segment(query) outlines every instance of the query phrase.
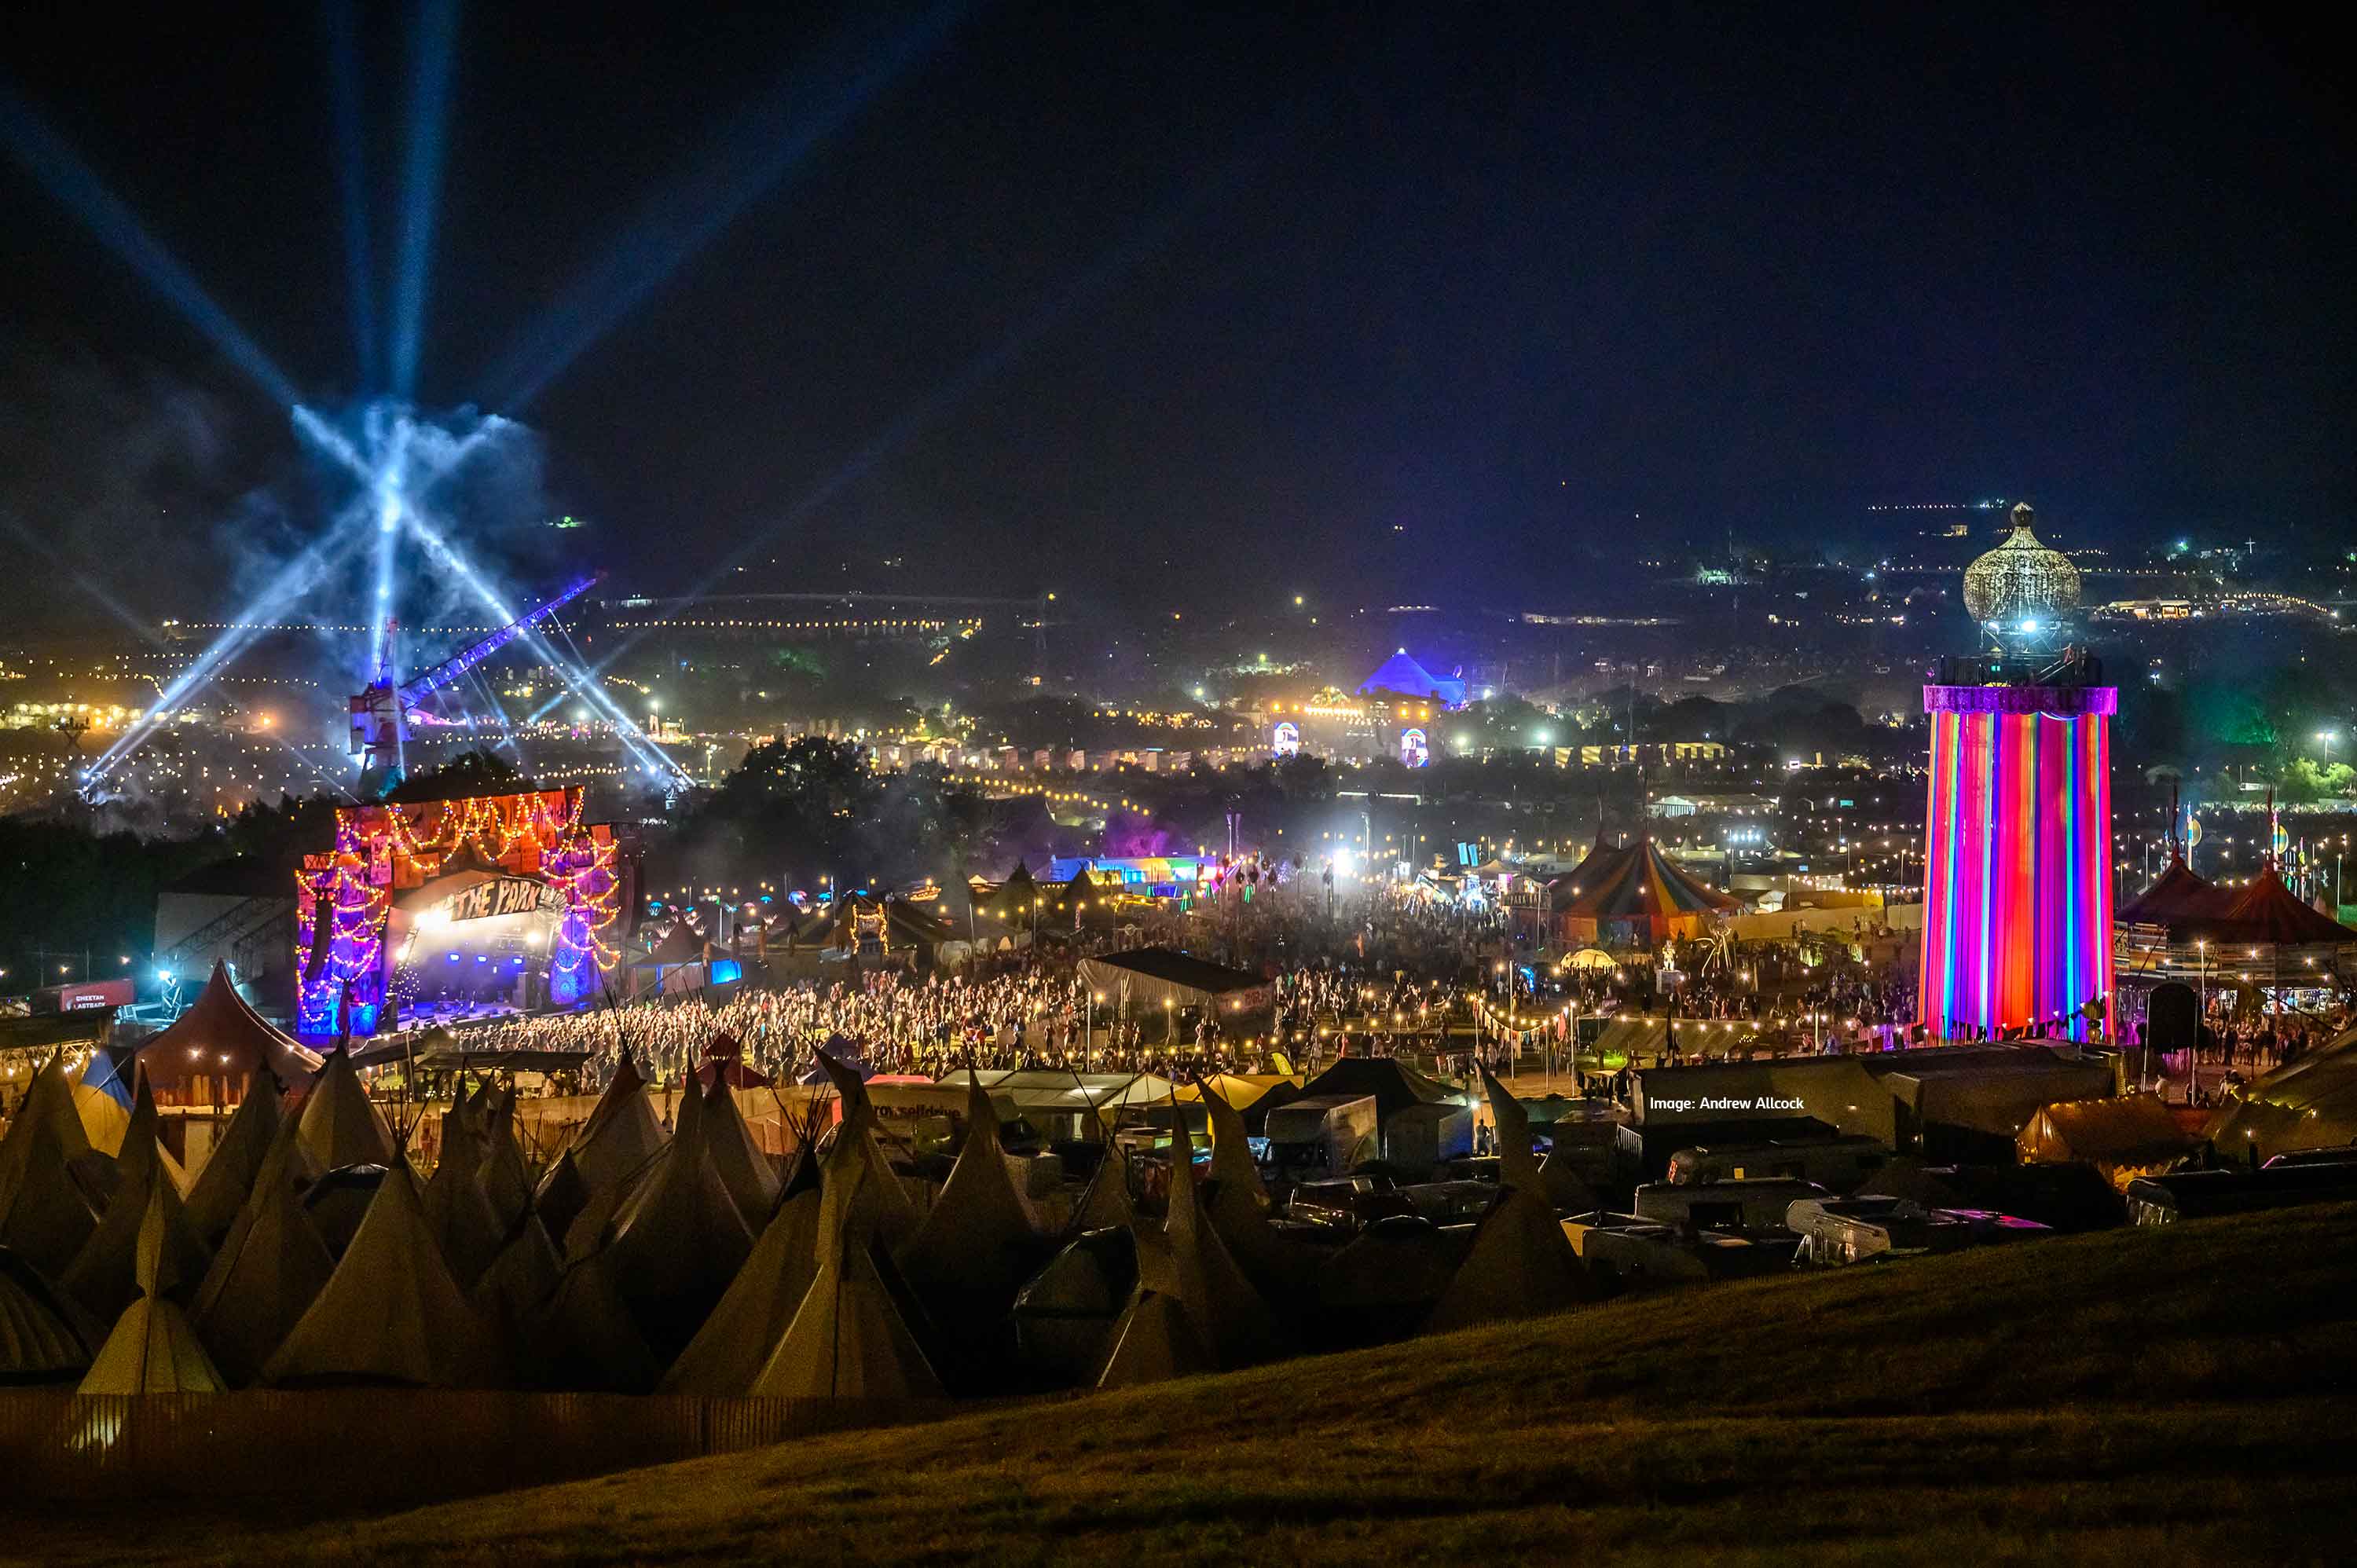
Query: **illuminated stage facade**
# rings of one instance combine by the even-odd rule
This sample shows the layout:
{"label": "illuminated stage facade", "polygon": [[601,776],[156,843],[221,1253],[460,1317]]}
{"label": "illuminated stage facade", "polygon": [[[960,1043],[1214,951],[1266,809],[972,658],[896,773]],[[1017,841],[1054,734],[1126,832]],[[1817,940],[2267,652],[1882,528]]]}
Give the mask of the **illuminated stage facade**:
{"label": "illuminated stage facade", "polygon": [[[2094,673],[2092,663],[2026,672],[2011,660],[1950,660],[1923,691],[1932,726],[1920,1018],[1932,1039],[2030,1026],[2085,1041],[2092,1026],[2085,1005],[2096,1002],[2104,1037],[2114,1036],[2109,718],[2116,712],[2116,689],[2076,681]],[[1978,674],[1990,683],[1946,683]]]}
{"label": "illuminated stage facade", "polygon": [[591,1000],[618,955],[607,934],[633,899],[630,865],[608,825],[583,822],[583,791],[573,788],[436,801],[385,802],[338,809],[334,850],[306,857],[297,889],[297,1033],[313,1037],[372,1036],[423,995],[564,1007]]}

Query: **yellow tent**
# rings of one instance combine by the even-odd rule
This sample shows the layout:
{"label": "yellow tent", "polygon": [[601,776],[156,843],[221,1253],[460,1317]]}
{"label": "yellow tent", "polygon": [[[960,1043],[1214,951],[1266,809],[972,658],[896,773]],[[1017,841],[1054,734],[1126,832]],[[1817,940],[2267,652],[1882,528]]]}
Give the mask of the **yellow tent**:
{"label": "yellow tent", "polygon": [[[1206,1081],[1211,1089],[1232,1108],[1241,1113],[1279,1085],[1299,1086],[1304,1079],[1297,1074],[1228,1074],[1213,1075]],[[1188,1083],[1175,1086],[1170,1098],[1184,1103],[1199,1102],[1203,1099],[1202,1085]]]}
{"label": "yellow tent", "polygon": [[2017,1150],[2023,1164],[2088,1163],[2119,1188],[2136,1177],[2162,1174],[2180,1165],[2199,1145],[2156,1097],[2139,1095],[2060,1102],[2045,1106],[2035,1114],[2017,1136]]}

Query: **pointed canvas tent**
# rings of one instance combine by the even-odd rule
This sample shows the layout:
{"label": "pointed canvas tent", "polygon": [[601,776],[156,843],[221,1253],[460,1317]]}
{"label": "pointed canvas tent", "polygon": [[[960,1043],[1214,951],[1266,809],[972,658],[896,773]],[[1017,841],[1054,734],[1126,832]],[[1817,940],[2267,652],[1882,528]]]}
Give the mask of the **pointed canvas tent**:
{"label": "pointed canvas tent", "polygon": [[[59,1283],[102,1321],[113,1321],[144,1291],[163,1294],[180,1304],[191,1299],[210,1264],[210,1255],[190,1223],[156,1136],[158,1118],[155,1102],[143,1077],[136,1106],[125,1134],[115,1190],[92,1233],[59,1279]],[[157,1253],[148,1281],[140,1279],[152,1228]]]}
{"label": "pointed canvas tent", "polygon": [[716,1071],[711,1076],[695,1075],[703,1088],[704,1121],[701,1132],[719,1178],[736,1204],[749,1234],[757,1235],[765,1228],[777,1206],[781,1183],[775,1166],[752,1138],[726,1075]]}
{"label": "pointed canvas tent", "polygon": [[535,1215],[523,1215],[468,1294],[470,1302],[506,1348],[511,1364],[522,1369],[532,1363],[534,1347],[530,1334],[562,1280],[562,1258]]}
{"label": "pointed canvas tent", "polygon": [[1035,902],[1044,899],[1044,894],[1023,863],[1019,860],[1005,880],[996,885],[969,883],[969,894],[974,916],[996,920],[1011,929],[1030,929],[1035,917]]}
{"label": "pointed canvas tent", "polygon": [[217,963],[204,989],[173,1024],[139,1044],[135,1051],[162,1104],[223,1106],[242,1102],[257,1082],[283,1088],[302,1082],[319,1070],[321,1058],[264,1020],[239,996],[224,965]]}
{"label": "pointed canvas tent", "polygon": [[536,1196],[554,1239],[561,1241],[583,1207],[603,1197],[609,1198],[639,1180],[667,1138],[646,1095],[646,1081],[633,1060],[625,1057],[586,1120],[551,1166]]}
{"label": "pointed canvas tent", "polygon": [[357,1165],[392,1165],[396,1141],[378,1108],[367,1097],[348,1052],[333,1051],[310,1084],[299,1114],[298,1142],[322,1171]]}
{"label": "pointed canvas tent", "polygon": [[0,1248],[0,1385],[56,1381],[80,1375],[89,1367],[104,1337],[102,1326],[23,1259],[6,1248]]}
{"label": "pointed canvas tent", "polygon": [[1528,1113],[1501,1081],[1484,1071],[1483,1081],[1498,1127],[1501,1159],[1501,1194],[1477,1225],[1472,1246],[1426,1325],[1426,1333],[1559,1311],[1592,1295],[1586,1274],[1545,1194],[1545,1181],[1530,1146]]}
{"label": "pointed canvas tent", "polygon": [[86,1064],[71,1087],[73,1099],[91,1149],[112,1157],[119,1152],[128,1124],[133,1098],[128,1075],[135,1059],[132,1052],[101,1047],[92,1049]]}
{"label": "pointed canvas tent", "polygon": [[813,1187],[788,1200],[768,1223],[747,1262],[697,1334],[662,1378],[660,1392],[738,1398],[748,1392],[791,1324],[816,1275],[818,1228],[822,1206],[819,1189]]}
{"label": "pointed canvas tent", "polygon": [[314,1302],[336,1270],[333,1256],[303,1209],[298,1192],[316,1173],[296,1140],[297,1119],[285,1116],[248,1196],[199,1287],[190,1316],[219,1367],[237,1384],[251,1382]]}
{"label": "pointed canvas tent", "polygon": [[97,1227],[97,1210],[72,1172],[91,1153],[86,1133],[67,1084],[61,1055],[54,1055],[36,1071],[24,1100],[0,1139],[0,1246],[14,1250],[37,1269],[53,1277],[64,1271]]}
{"label": "pointed canvas tent", "polygon": [[1008,1303],[1028,1272],[1028,1253],[1039,1234],[1031,1208],[1016,1187],[1001,1142],[998,1116],[989,1096],[977,1082],[969,1082],[964,1137],[949,1176],[914,1237],[899,1251],[896,1262],[911,1286],[921,1292],[950,1291],[963,1295],[1001,1297]]}
{"label": "pointed canvas tent", "polygon": [[869,1110],[863,1099],[857,1106],[845,1105],[848,1117],[825,1164],[822,1182],[813,1282],[776,1348],[755,1379],[750,1392],[757,1397],[895,1400],[940,1396],[943,1391],[938,1377],[881,1278],[868,1251],[877,1234],[874,1218],[880,1207],[865,1200],[864,1189],[890,1172],[872,1168],[866,1155]]}
{"label": "pointed canvas tent", "polygon": [[1213,1149],[1206,1174],[1210,1224],[1254,1284],[1272,1305],[1298,1301],[1308,1282],[1312,1261],[1308,1250],[1279,1233],[1267,1218],[1271,1200],[1252,1155],[1243,1116],[1224,1097],[1204,1085],[1200,1098],[1208,1114]]}
{"label": "pointed canvas tent", "polygon": [[2217,941],[2258,945],[2339,947],[2357,944],[2357,934],[2302,901],[2287,886],[2272,862],[2232,897],[2215,919],[2199,923]]}
{"label": "pointed canvas tent", "polygon": [[426,1387],[490,1388],[502,1383],[502,1361],[496,1340],[453,1280],[428,1228],[415,1184],[404,1167],[395,1167],[380,1185],[362,1224],[329,1281],[264,1368],[264,1379],[272,1383],[386,1381]]}
{"label": "pointed canvas tent", "polygon": [[532,1186],[529,1171],[514,1133],[516,1099],[512,1092],[493,1096],[487,1108],[482,1143],[483,1152],[477,1176],[502,1236],[511,1234],[532,1208]]}
{"label": "pointed canvas tent", "polygon": [[833,1170],[835,1149],[848,1149],[845,1158],[859,1165],[866,1176],[855,1185],[854,1224],[871,1231],[888,1254],[896,1252],[916,1235],[920,1220],[911,1198],[889,1164],[875,1134],[876,1112],[861,1074],[823,1050],[817,1058],[836,1090],[842,1112],[834,1147],[820,1168],[823,1174]]}
{"label": "pointed canvas tent", "polygon": [[[1282,1353],[1286,1340],[1274,1312],[1240,1267],[1204,1210],[1189,1161],[1174,1162],[1163,1232],[1175,1278],[1175,1292],[1217,1364],[1224,1370],[1269,1359]],[[1141,1278],[1145,1276],[1148,1245],[1140,1241]]]}
{"label": "pointed canvas tent", "polygon": [[1020,1354],[1025,1365],[1067,1384],[1084,1385],[1098,1379],[1114,1345],[1114,1333],[1135,1291],[1137,1273],[1135,1237],[1125,1229],[1091,1230],[1070,1242],[1018,1293],[1013,1312]]}
{"label": "pointed canvas tent", "polygon": [[1218,1365],[1178,1296],[1140,1288],[1111,1333],[1111,1348],[1095,1386],[1108,1390],[1169,1380],[1218,1369]]}
{"label": "pointed canvas tent", "polygon": [[1565,1310],[1592,1294],[1581,1265],[1551,1207],[1543,1197],[1515,1187],[1501,1187],[1500,1195],[1477,1226],[1471,1249],[1425,1326],[1425,1333],[1437,1333],[1482,1323],[1518,1319]]}
{"label": "pointed canvas tent", "polygon": [[1460,1262],[1454,1238],[1437,1230],[1403,1233],[1378,1227],[1361,1230],[1320,1267],[1315,1277],[1322,1332],[1340,1347],[1392,1341],[1410,1336],[1429,1316],[1447,1290]]}
{"label": "pointed canvas tent", "polygon": [[225,1384],[178,1302],[171,1298],[167,1278],[176,1230],[186,1229],[178,1197],[159,1167],[149,1167],[148,1200],[135,1242],[135,1296],[120,1315],[78,1390],[82,1395],[221,1392]]}
{"label": "pointed canvas tent", "polygon": [[277,1134],[283,1112],[277,1090],[264,1082],[251,1088],[198,1173],[188,1193],[186,1208],[189,1223],[208,1248],[217,1248],[242,1208]]}
{"label": "pointed canvas tent", "polygon": [[447,1119],[441,1156],[425,1187],[424,1204],[428,1224],[460,1289],[470,1291],[502,1247],[506,1237],[479,1179],[484,1152],[480,1136],[471,1128],[474,1112],[454,1110]]}
{"label": "pointed canvas tent", "polygon": [[714,1122],[691,1075],[681,1095],[676,1130],[613,1223],[609,1256],[615,1283],[659,1364],[667,1363],[686,1345],[725,1293],[752,1250],[753,1235],[718,1172],[706,1131]]}
{"label": "pointed canvas tent", "polygon": [[606,1249],[568,1262],[529,1338],[536,1375],[554,1387],[630,1392],[651,1391],[662,1372],[662,1363],[647,1341],[622,1294],[613,1251]]}

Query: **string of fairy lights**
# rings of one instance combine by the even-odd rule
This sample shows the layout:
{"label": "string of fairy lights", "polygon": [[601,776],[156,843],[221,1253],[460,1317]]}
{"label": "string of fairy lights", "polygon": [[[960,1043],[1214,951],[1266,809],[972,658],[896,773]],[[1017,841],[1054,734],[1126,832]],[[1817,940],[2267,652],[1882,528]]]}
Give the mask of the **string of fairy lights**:
{"label": "string of fairy lights", "polygon": [[[537,876],[565,898],[552,947],[549,972],[551,999],[565,1004],[583,996],[620,957],[605,935],[619,917],[620,879],[614,874],[618,846],[608,834],[583,826],[583,793],[576,788],[441,801],[338,809],[335,850],[309,858],[298,878],[296,931],[301,1013],[307,1028],[327,1033],[350,996],[356,1031],[371,1032],[383,998],[378,993],[393,887],[423,886],[469,848],[488,864]],[[322,943],[318,921],[323,903],[329,924]]]}

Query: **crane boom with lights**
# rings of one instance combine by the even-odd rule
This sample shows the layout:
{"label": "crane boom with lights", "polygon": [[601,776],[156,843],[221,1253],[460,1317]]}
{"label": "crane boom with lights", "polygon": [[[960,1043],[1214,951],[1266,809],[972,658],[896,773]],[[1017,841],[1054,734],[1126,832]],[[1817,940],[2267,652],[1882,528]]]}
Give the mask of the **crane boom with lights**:
{"label": "crane boom with lights", "polygon": [[358,792],[362,800],[381,800],[400,785],[404,774],[404,755],[413,723],[432,725],[445,723],[417,709],[421,701],[459,680],[474,668],[595,585],[603,576],[599,573],[578,580],[505,626],[498,628],[441,662],[396,685],[393,676],[393,650],[395,625],[389,621],[372,654],[373,677],[367,688],[350,698],[350,754],[365,758]]}

